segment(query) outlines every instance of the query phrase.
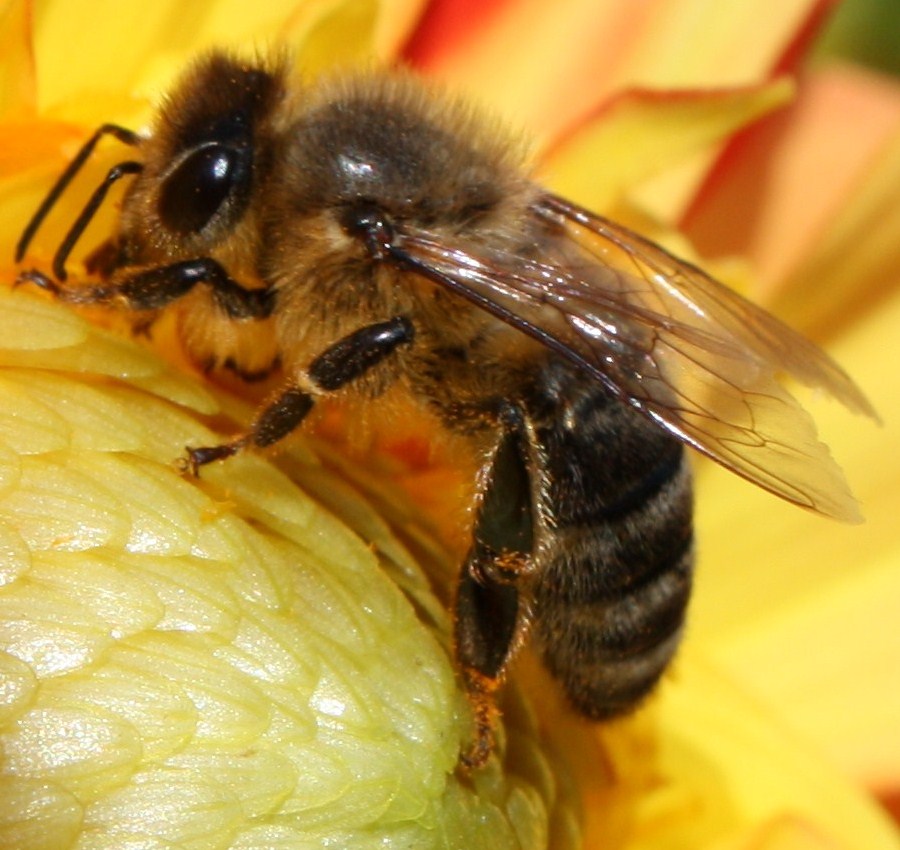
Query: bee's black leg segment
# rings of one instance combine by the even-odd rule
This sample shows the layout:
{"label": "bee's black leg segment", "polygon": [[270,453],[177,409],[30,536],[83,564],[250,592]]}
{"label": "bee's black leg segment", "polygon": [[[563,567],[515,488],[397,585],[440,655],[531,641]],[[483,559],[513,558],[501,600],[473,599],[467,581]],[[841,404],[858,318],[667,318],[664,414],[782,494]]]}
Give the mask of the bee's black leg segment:
{"label": "bee's black leg segment", "polygon": [[16,247],[15,262],[21,262],[36,232],[54,205],[90,156],[100,139],[107,135],[112,135],[125,145],[136,146],[140,145],[140,137],[132,131],[115,124],[104,124],[88,139],[48,193],[21,235]]}
{"label": "bee's black leg segment", "polygon": [[67,277],[65,265],[69,255],[77,242],[95,215],[105,199],[111,186],[125,176],[140,173],[143,169],[142,163],[135,161],[125,161],[117,164],[110,169],[104,179],[95,190],[59,246],[54,257],[52,266],[54,274],[59,281],[65,281]]}
{"label": "bee's black leg segment", "polygon": [[371,324],[351,333],[331,345],[310,364],[308,375],[311,381],[321,390],[325,392],[336,390],[358,378],[380,363],[401,345],[413,342],[415,332],[413,324],[405,316],[397,316],[387,321]]}
{"label": "bee's black leg segment", "polygon": [[505,428],[486,475],[474,528],[474,541],[461,572],[455,607],[455,649],[475,713],[476,739],[461,759],[468,767],[477,767],[488,758],[493,744],[493,726],[496,713],[494,694],[522,637],[527,609],[527,596],[524,585],[530,573],[535,537],[535,522],[531,478],[529,471],[531,450],[521,413],[514,408],[501,418]]}
{"label": "bee's black leg segment", "polygon": [[248,445],[264,448],[281,440],[298,427],[312,409],[315,396],[293,385],[288,385],[285,389],[281,390],[274,399],[264,406],[255,419],[250,431],[226,443],[214,446],[194,448],[187,447],[187,457],[183,465],[186,470],[197,476],[200,467],[212,462],[233,456]]}
{"label": "bee's black leg segment", "polygon": [[188,448],[185,467],[195,474],[205,464],[232,456],[248,445],[264,448],[278,442],[297,428],[311,411],[317,395],[334,391],[360,377],[387,357],[400,345],[411,342],[414,336],[414,327],[406,317],[398,316],[390,320],[366,326],[342,338],[330,346],[312,361],[306,375],[309,391],[291,383],[281,390],[258,414],[249,432],[219,446]]}
{"label": "bee's black leg segment", "polygon": [[13,284],[14,288],[24,284],[32,284],[51,293],[55,296],[65,300],[65,294],[66,290],[50,277],[36,269],[33,269],[28,271],[19,273]]}
{"label": "bee's black leg segment", "polygon": [[180,468],[196,477],[198,476],[200,467],[215,461],[224,459],[238,453],[247,443],[248,437],[242,436],[228,443],[207,447],[192,448],[186,447],[187,456],[179,461]]}
{"label": "bee's black leg segment", "polygon": [[34,270],[21,273],[17,279],[17,284],[29,282],[51,291],[63,301],[82,304],[121,301],[130,309],[138,311],[160,309],[182,297],[199,285],[209,285],[219,307],[233,319],[261,319],[270,315],[274,305],[274,292],[267,288],[249,289],[232,279],[218,262],[210,258],[197,258],[148,269],[92,284],[69,287]]}
{"label": "bee's black leg segment", "polygon": [[274,304],[273,290],[266,288],[249,289],[232,279],[216,260],[209,258],[198,258],[149,269],[126,277],[116,283],[112,295],[122,297],[130,308],[140,310],[159,309],[185,295],[198,285],[204,284],[210,287],[217,304],[229,317],[237,319],[261,319],[270,315]]}
{"label": "bee's black leg segment", "polygon": [[271,446],[287,436],[299,426],[314,406],[314,396],[296,387],[291,386],[279,393],[275,399],[261,410],[254,421],[250,438],[254,446],[261,448]]}
{"label": "bee's black leg segment", "polygon": [[495,695],[517,643],[521,629],[522,617],[520,591],[514,583],[484,577],[490,573],[492,554],[476,543],[465,561],[457,590],[454,628],[455,648],[465,687],[474,712],[475,730],[474,740],[460,758],[469,769],[481,766],[491,754],[494,741],[494,729],[497,713]]}

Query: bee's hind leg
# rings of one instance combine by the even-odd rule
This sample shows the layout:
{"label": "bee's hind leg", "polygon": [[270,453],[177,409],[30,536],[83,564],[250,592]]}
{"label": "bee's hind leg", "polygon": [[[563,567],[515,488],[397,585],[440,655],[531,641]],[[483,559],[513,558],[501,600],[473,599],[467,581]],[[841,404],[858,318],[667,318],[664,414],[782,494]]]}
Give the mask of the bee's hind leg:
{"label": "bee's hind leg", "polygon": [[460,760],[469,770],[483,765],[492,752],[497,711],[495,697],[510,662],[524,637],[528,608],[527,584],[532,571],[535,536],[535,515],[531,478],[532,454],[522,415],[518,409],[510,407],[501,416],[504,430],[488,467],[474,526],[473,543],[461,571],[455,605],[455,651],[475,717],[475,737]]}

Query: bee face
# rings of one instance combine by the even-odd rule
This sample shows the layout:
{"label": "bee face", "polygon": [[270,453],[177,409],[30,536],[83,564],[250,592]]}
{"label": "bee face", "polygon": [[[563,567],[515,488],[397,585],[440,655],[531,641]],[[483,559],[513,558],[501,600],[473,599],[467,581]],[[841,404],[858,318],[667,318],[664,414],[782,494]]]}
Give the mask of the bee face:
{"label": "bee face", "polygon": [[[654,244],[535,185],[523,171],[520,147],[474,112],[402,75],[365,74],[312,85],[291,85],[284,65],[248,65],[217,52],[195,65],[165,102],[148,139],[109,124],[99,129],[48,195],[19,240],[19,261],[41,223],[100,138],[112,133],[140,155],[115,167],[59,246],[51,276],[35,269],[20,276],[68,301],[117,303],[144,314],[179,304],[185,343],[203,363],[230,365],[249,377],[283,365],[284,385],[244,432],[223,445],[190,449],[186,463],[193,471],[249,447],[266,448],[298,427],[321,396],[350,392],[372,399],[397,382],[450,429],[477,439],[483,457],[471,549],[461,569],[456,605],[456,652],[476,713],[477,735],[466,761],[480,765],[490,752],[494,694],[530,622],[545,661],[582,714],[599,719],[630,709],[654,686],[675,650],[690,590],[693,545],[690,478],[683,447],[689,444],[753,483],[809,509],[846,520],[857,517],[854,499],[803,410],[778,381],[783,372],[831,392],[849,408],[873,414],[861,392],[826,355],[769,315]],[[95,279],[80,287],[66,284],[65,262],[112,181],[133,178]]]}
{"label": "bee face", "polygon": [[156,118],[150,137],[140,141],[141,171],[130,187],[125,199],[117,238],[123,251],[118,265],[144,265],[211,253],[224,248],[227,253],[250,236],[242,222],[252,225],[251,207],[266,179],[273,157],[270,126],[275,109],[284,96],[279,75],[260,68],[243,66],[216,54],[194,68],[183,83],[166,100]]}

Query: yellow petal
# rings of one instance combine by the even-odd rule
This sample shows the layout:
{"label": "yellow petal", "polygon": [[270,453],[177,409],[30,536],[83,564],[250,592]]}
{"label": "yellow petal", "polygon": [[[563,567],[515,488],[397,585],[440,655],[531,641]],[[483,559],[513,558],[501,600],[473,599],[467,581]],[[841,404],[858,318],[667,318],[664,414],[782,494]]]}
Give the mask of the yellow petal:
{"label": "yellow petal", "polygon": [[70,33],[84,31],[85,6],[77,0],[60,0],[37,7],[34,29],[38,72],[39,109],[42,114],[92,125],[111,120],[134,124],[145,111],[147,103],[165,89],[185,63],[202,51],[217,47],[266,50],[284,44],[301,54],[300,65],[310,73],[341,64],[388,57],[403,43],[420,12],[422,0],[405,0],[389,3],[384,0],[318,0],[302,3],[290,0],[250,5],[236,0],[208,0],[186,5],[165,0],[149,4],[123,4],[107,0],[90,8],[91,34],[90,51]]}
{"label": "yellow petal", "polygon": [[[76,0],[57,0],[51,3],[36,4],[34,11],[34,41],[37,67],[39,112],[69,119],[80,117],[72,114],[75,109],[82,108],[85,120],[95,124],[104,119],[98,110],[105,109],[107,120],[111,114],[107,100],[113,92],[119,97],[134,90],[136,81],[149,57],[165,47],[167,29],[178,19],[178,4],[166,1],[149,4],[124,4],[108,0],[102,0],[88,10]],[[85,33],[89,25],[90,45],[82,38],[73,38],[73,33]],[[90,102],[94,97],[99,101],[95,112]],[[191,33],[190,26],[176,31]]]}
{"label": "yellow petal", "polygon": [[[624,846],[631,850],[669,847],[754,848],[793,848],[797,850],[844,847],[897,848],[897,835],[887,818],[814,753],[804,747],[802,737],[789,735],[773,720],[779,713],[762,711],[703,657],[689,651],[684,654],[671,679],[661,690],[657,701],[646,710],[658,725],[659,735],[645,762],[619,765],[628,782],[647,789],[632,814],[631,836]],[[640,717],[618,733],[641,738]]]}
{"label": "yellow petal", "polygon": [[[116,93],[143,96],[154,91],[193,55],[214,45],[231,46],[259,42],[262,48],[296,4],[294,0],[252,4],[207,0],[186,5],[168,0],[151,3],[124,4],[115,0],[101,0],[87,8],[78,0],[56,0],[36,5],[34,34],[38,73],[40,112],[72,118],[74,109],[83,109],[77,116],[98,123],[114,114],[105,100]],[[84,33],[89,18],[90,47],[80,38],[73,38],[72,33]],[[91,109],[91,99],[99,99],[99,103]]]}
{"label": "yellow petal", "polygon": [[698,490],[698,539],[702,541],[699,573],[691,633],[698,643],[713,648],[717,659],[774,710],[783,705],[792,710],[790,721],[849,770],[882,786],[899,782],[900,748],[896,719],[900,714],[900,693],[895,672],[900,668],[900,645],[894,625],[900,605],[900,551],[898,547],[896,507],[900,493],[900,377],[886,341],[894,338],[900,317],[900,298],[896,294],[836,342],[832,353],[859,379],[881,413],[885,426],[878,428],[820,400],[814,406],[815,416],[861,503],[867,523],[853,528],[836,524],[780,504],[707,464],[700,471]]}

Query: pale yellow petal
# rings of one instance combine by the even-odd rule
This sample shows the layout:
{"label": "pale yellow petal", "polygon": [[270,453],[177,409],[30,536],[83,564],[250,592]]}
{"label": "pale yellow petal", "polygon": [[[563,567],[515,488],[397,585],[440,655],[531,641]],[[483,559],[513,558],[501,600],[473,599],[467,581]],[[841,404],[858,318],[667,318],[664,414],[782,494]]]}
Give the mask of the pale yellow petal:
{"label": "pale yellow petal", "polygon": [[749,628],[722,643],[715,653],[747,690],[771,707],[800,738],[810,740],[851,775],[876,791],[893,789],[897,782],[897,766],[900,762],[900,685],[895,681],[900,663],[900,631],[895,626],[900,597],[900,543],[882,562],[871,560],[860,570],[849,564],[847,579],[780,607],[760,621],[758,628]]}
{"label": "pale yellow petal", "polygon": [[448,617],[411,555],[359,492],[306,451],[282,461],[311,486],[341,503],[341,515],[359,523],[359,534],[264,459],[247,455],[205,471],[200,480],[182,477],[173,463],[186,445],[221,440],[190,407],[215,411],[215,398],[192,377],[178,374],[134,343],[90,326],[69,309],[32,294],[1,289],[0,300],[9,333],[0,342],[0,389],[10,402],[0,407],[0,732],[4,776],[0,786],[0,847],[66,847],[79,833],[94,846],[116,847],[144,835],[144,846],[235,847],[311,845],[445,847],[542,848],[551,833],[567,837],[559,846],[575,848],[578,837],[572,792],[560,793],[561,767],[541,751],[531,710],[509,693],[509,722],[501,736],[510,764],[494,760],[472,783],[454,773],[459,751],[472,731],[467,703],[456,683],[447,643]]}

